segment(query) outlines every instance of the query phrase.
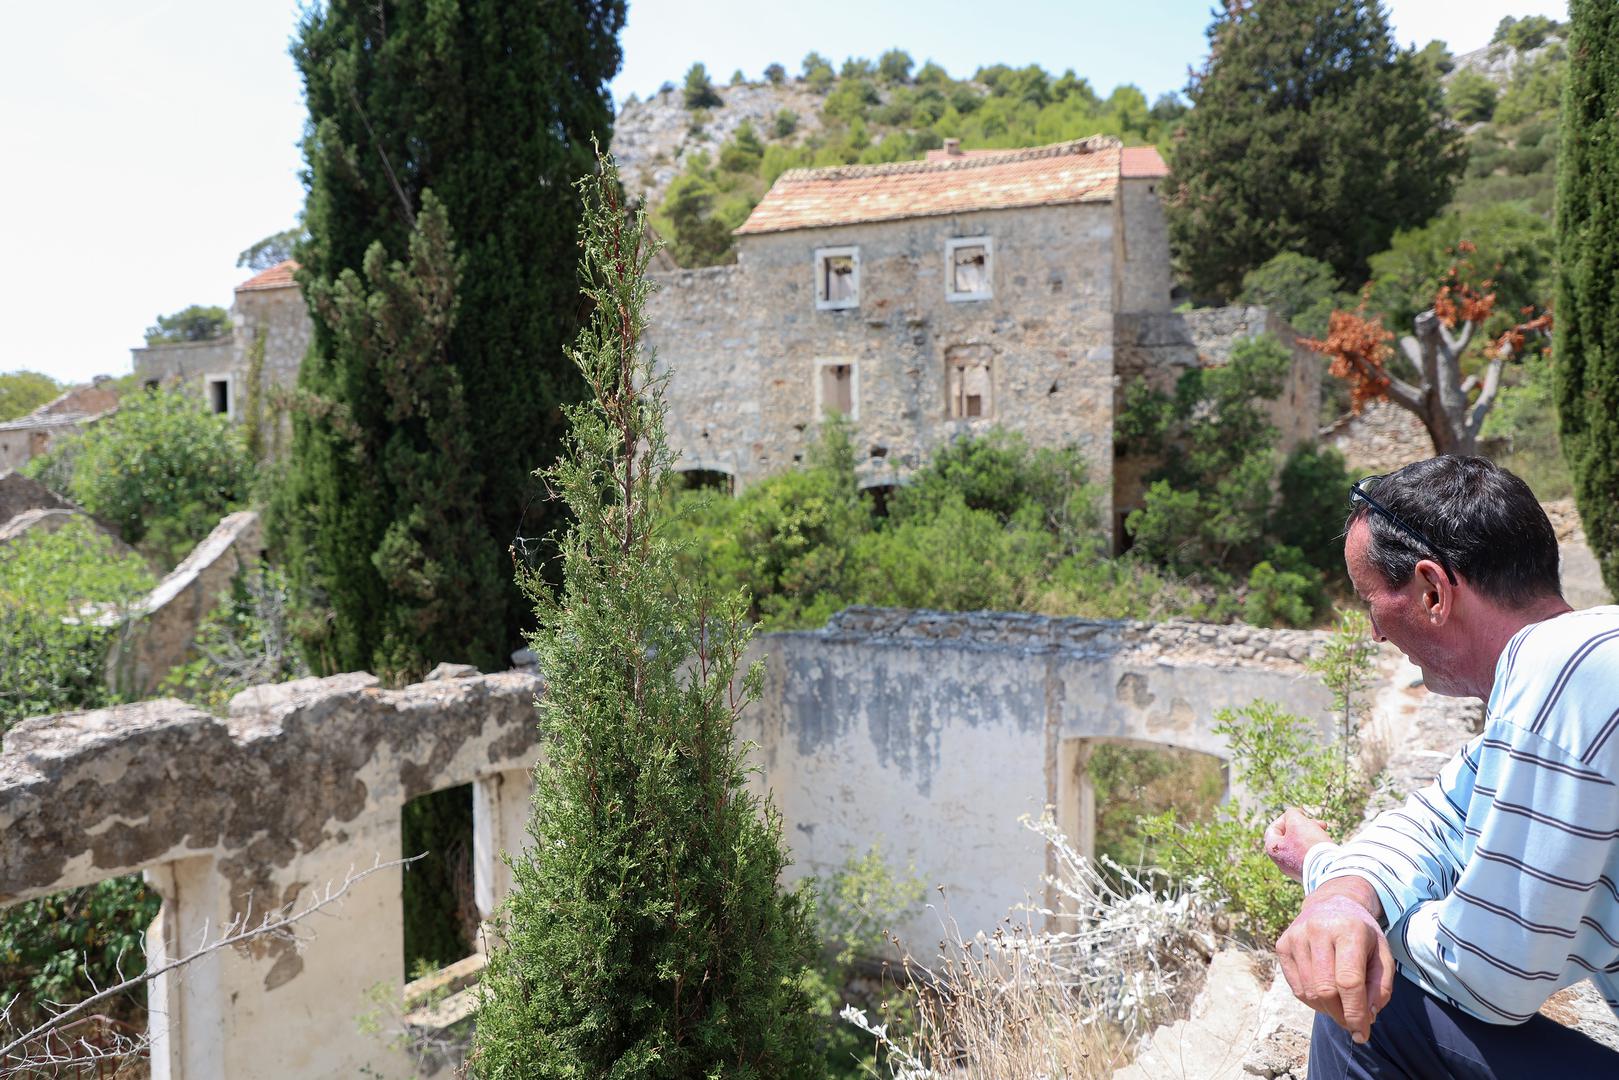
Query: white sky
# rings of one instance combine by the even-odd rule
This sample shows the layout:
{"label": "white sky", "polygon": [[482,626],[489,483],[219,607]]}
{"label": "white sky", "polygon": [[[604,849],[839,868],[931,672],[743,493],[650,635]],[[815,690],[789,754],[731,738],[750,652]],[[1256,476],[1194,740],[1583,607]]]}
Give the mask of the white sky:
{"label": "white sky", "polygon": [[[156,317],[195,303],[229,306],[232,288],[247,275],[233,266],[239,250],[294,223],[302,201],[298,144],[303,122],[301,88],[286,47],[297,25],[296,0],[82,0],[77,4],[13,4],[0,51],[0,202],[7,258],[0,262],[0,316],[10,329],[0,347],[0,372],[28,368],[71,381],[129,371],[129,352]],[[920,62],[931,57],[959,76],[988,63],[1039,64],[1055,72],[1071,67],[1102,93],[1132,81],[1151,97],[1183,87],[1188,69],[1202,61],[1210,0],[1015,0],[986,20],[979,0],[631,0],[615,97],[644,96],[700,60],[721,83],[738,67],[753,79],[773,60],[793,71],[812,48],[838,63],[849,54],[874,57],[897,44]],[[1421,44],[1438,37],[1460,53],[1486,44],[1501,16],[1538,13],[1566,19],[1566,0],[1388,0],[1400,40]]]}

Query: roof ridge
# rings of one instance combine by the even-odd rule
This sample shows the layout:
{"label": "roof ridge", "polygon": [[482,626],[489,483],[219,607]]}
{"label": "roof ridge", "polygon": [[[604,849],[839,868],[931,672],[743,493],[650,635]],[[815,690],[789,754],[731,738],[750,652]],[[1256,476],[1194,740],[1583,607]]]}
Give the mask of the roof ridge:
{"label": "roof ridge", "polygon": [[945,161],[916,160],[875,164],[793,169],[782,173],[776,182],[858,179],[928,172],[939,172],[982,168],[1053,157],[1093,153],[1111,149],[1122,149],[1122,141],[1110,135],[1097,134],[1080,139],[1037,147],[1007,149],[1004,153],[972,155]]}

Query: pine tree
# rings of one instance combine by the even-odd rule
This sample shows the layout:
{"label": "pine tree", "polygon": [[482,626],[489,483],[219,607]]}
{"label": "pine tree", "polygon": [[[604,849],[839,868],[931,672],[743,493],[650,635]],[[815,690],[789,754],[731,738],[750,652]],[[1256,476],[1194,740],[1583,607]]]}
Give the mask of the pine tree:
{"label": "pine tree", "polygon": [[1170,151],[1173,171],[1167,210],[1177,258],[1198,296],[1223,299],[1236,295],[1244,275],[1285,250],[1326,260],[1344,281],[1363,281],[1369,256],[1387,247],[1396,229],[1420,225],[1446,204],[1465,161],[1458,132],[1445,122],[1441,87],[1431,68],[1395,46],[1380,0],[1228,0],[1209,30],[1210,57],[1187,89],[1195,107],[1184,119],[1184,138]]}
{"label": "pine tree", "polygon": [[[550,527],[543,513],[523,513],[537,489],[529,471],[554,459],[562,430],[560,404],[581,398],[585,388],[560,357],[576,323],[572,270],[579,208],[570,181],[591,167],[590,138],[610,132],[611,110],[604,83],[617,70],[624,0],[458,0],[432,5],[329,0],[306,13],[292,48],[306,91],[307,239],[298,246],[300,277],[315,317],[314,340],[302,371],[291,463],[275,502],[273,533],[301,595],[323,610],[307,623],[314,667],[411,677],[443,659],[500,667],[526,621],[527,607],[504,567],[513,532],[542,535]],[[444,207],[444,240],[460,250],[453,320],[435,329],[394,327],[402,349],[425,348],[432,333],[442,333],[431,363],[391,361],[363,314],[331,306],[345,273],[360,273],[374,243],[395,259],[409,249],[430,188]]]}
{"label": "pine tree", "polygon": [[1598,559],[1609,591],[1619,596],[1619,370],[1619,8],[1607,0],[1571,0],[1568,45],[1570,64],[1564,100],[1558,166],[1557,222],[1559,251],[1554,352],[1562,446],[1575,482],[1576,496],[1588,540]]}
{"label": "pine tree", "polygon": [[480,1077],[802,1077],[815,1075],[814,1022],[803,982],[815,949],[807,892],[781,892],[777,879],[785,864],[778,813],[749,792],[744,752],[733,742],[733,719],[758,690],[762,670],[736,671],[749,635],[741,595],[707,596],[682,578],[653,512],[671,477],[661,388],[642,345],[649,250],[642,216],[626,218],[610,161],[581,185],[587,196],[581,274],[593,312],[572,353],[596,399],[568,410],[572,426],[564,457],[546,476],[577,522],[560,540],[562,586],[555,593],[534,573],[524,577],[541,623],[532,640],[547,687],[539,710],[546,753],[537,773],[530,850],[514,862],[516,884],[483,983],[472,1069]]}

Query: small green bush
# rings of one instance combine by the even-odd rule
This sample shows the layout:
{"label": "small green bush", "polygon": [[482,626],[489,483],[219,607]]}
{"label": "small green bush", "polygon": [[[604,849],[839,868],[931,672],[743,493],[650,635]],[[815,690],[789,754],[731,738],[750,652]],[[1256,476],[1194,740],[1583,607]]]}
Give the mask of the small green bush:
{"label": "small green bush", "polygon": [[119,554],[111,539],[88,521],[76,520],[49,534],[35,531],[0,547],[0,691],[0,735],[14,720],[61,711],[101,707],[115,700],[107,688],[104,669],[107,653],[120,629],[119,618],[154,582],[140,558]]}
{"label": "small green bush", "polygon": [[116,526],[124,540],[173,566],[228,513],[240,507],[248,499],[254,476],[254,465],[241,433],[226,416],[208,412],[200,401],[174,390],[152,390],[125,396],[116,412],[51,454],[30,462],[27,472],[37,478],[60,474],[51,460],[61,454],[72,459],[66,494],[90,513]]}

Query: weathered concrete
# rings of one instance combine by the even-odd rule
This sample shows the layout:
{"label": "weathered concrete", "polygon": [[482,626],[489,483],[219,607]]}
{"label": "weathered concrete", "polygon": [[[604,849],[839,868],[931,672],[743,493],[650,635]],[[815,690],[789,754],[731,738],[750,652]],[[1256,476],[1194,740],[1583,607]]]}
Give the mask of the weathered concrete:
{"label": "weathered concrete", "polygon": [[107,683],[126,697],[138,698],[151,694],[169,670],[189,659],[198,626],[230,589],[236,574],[258,563],[262,552],[262,528],[257,512],[242,511],[226,516],[205,539],[130,612],[128,630],[118,637],[107,658]]}
{"label": "weathered concrete", "polygon": [[[744,717],[737,734],[759,745],[760,786],[768,787],[781,810],[794,861],[791,876],[830,873],[877,842],[897,869],[910,864],[931,884],[945,885],[952,915],[966,932],[992,928],[1046,873],[1046,854],[1039,838],[1018,824],[1019,816],[1056,806],[1059,824],[1081,844],[1081,809],[1089,785],[1076,751],[1089,740],[1127,741],[1184,748],[1227,758],[1226,742],[1212,730],[1217,711],[1263,698],[1323,722],[1322,737],[1330,737],[1328,695],[1302,664],[1327,635],[1176,623],[1154,625],[1000,614],[948,614],[855,608],[838,615],[823,631],[766,634],[754,646],[767,665],[763,697]],[[926,914],[900,930],[911,940],[929,940],[937,927]]]}
{"label": "weathered concrete", "polygon": [[[308,681],[237,700],[227,721],[170,700],[25,721],[8,732],[0,758],[0,904],[143,870],[165,904],[147,939],[154,961],[186,951],[236,918],[316,896],[360,869],[400,857],[400,808],[415,795],[467,783],[496,788],[481,801],[498,806],[504,826],[515,816],[503,791],[532,767],[538,750],[532,703],[540,684],[530,675],[511,672],[379,691],[366,674]],[[361,1033],[358,1018],[373,1007],[369,989],[404,985],[400,871],[395,867],[360,882],[340,907],[321,913],[307,949],[272,940],[214,953],[152,987],[153,1074],[159,1077],[352,1077],[367,1068],[398,1076],[410,1067],[399,1051]],[[498,903],[510,880],[497,869],[499,850],[474,844],[484,914]],[[507,829],[482,834],[515,846],[522,836]]]}

